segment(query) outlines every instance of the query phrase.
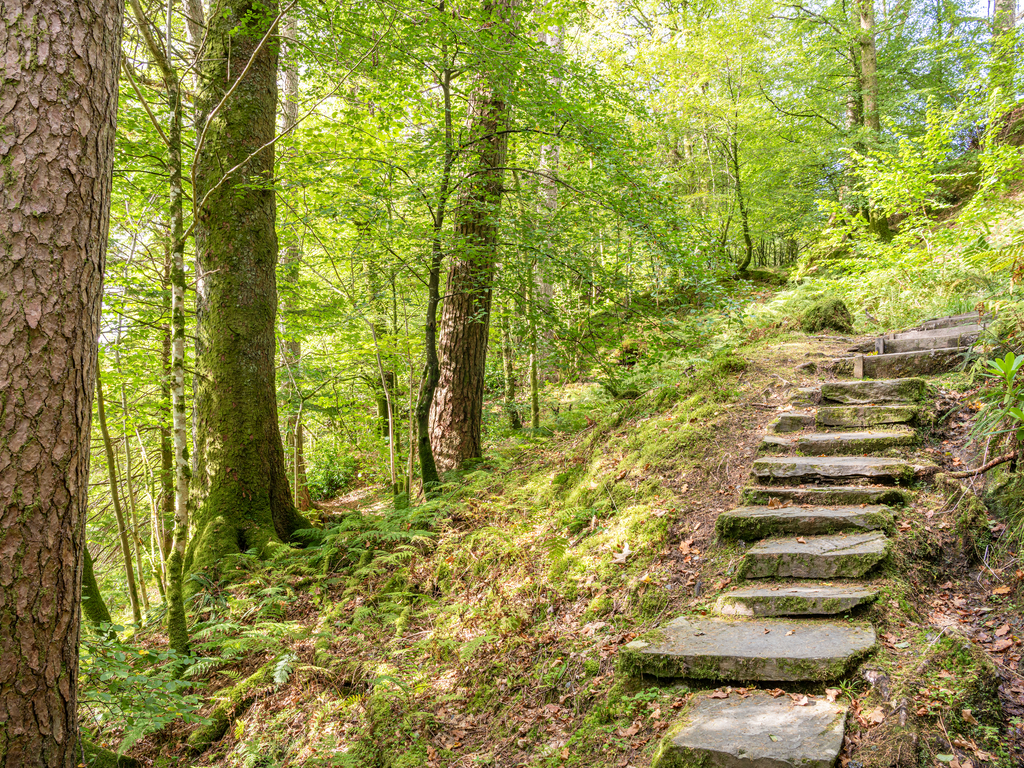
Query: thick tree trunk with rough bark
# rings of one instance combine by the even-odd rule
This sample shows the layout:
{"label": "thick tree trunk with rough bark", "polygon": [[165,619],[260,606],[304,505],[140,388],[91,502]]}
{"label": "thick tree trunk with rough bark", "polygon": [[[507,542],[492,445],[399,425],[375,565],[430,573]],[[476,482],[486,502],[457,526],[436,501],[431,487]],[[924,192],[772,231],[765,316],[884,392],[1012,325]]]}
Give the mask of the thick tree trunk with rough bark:
{"label": "thick tree trunk with rough bark", "polygon": [[277,92],[277,41],[272,32],[278,5],[272,1],[256,7],[247,0],[226,0],[208,20],[197,96],[198,134],[193,187],[196,200],[197,304],[196,382],[195,531],[186,556],[185,571],[219,573],[226,556],[251,549],[261,553],[309,525],[297,512],[290,492],[278,419],[275,378],[276,269],[278,254],[273,177]]}
{"label": "thick tree trunk with rough bark", "polygon": [[[440,376],[430,415],[430,435],[437,464],[443,470],[455,469],[482,455],[481,430],[484,377],[494,273],[498,240],[499,214],[506,160],[509,113],[506,97],[509,88],[511,67],[504,66],[492,51],[486,59],[482,51],[477,62],[478,81],[470,94],[466,173],[454,215],[454,242],[441,321],[439,350]],[[516,0],[486,1],[480,16],[495,51],[509,44],[515,26]]]}
{"label": "thick tree trunk with rough bark", "polygon": [[95,383],[103,268],[108,229],[122,16],[118,0],[82,3],[65,0],[6,0],[0,8],[0,49],[6,53],[0,92],[0,302],[0,692],[0,766],[7,768],[70,768],[79,764],[77,706],[79,616],[88,479],[92,399]]}
{"label": "thick tree trunk with rough bark", "polygon": [[873,0],[860,0],[860,24],[861,28],[860,45],[860,62],[863,87],[862,96],[864,126],[875,132],[880,132],[879,84],[877,70],[877,58],[875,38],[875,21]]}

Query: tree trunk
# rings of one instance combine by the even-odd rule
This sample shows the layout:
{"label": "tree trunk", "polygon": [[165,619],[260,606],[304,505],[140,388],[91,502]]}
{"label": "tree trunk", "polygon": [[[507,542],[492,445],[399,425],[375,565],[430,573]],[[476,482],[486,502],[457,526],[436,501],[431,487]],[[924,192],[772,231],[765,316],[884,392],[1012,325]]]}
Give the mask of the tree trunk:
{"label": "tree trunk", "polygon": [[[112,625],[112,619],[98,586],[94,572],[92,560],[88,548],[83,546],[82,611],[92,627],[98,632],[103,625]],[[109,635],[114,636],[113,631]]]}
{"label": "tree trunk", "polygon": [[137,626],[141,626],[141,614],[130,545],[127,532],[125,519],[121,505],[118,484],[116,459],[106,420],[104,399],[99,371],[97,368],[96,395],[97,413],[107,460],[109,484],[125,569],[130,604],[134,622]]}
{"label": "tree trunk", "polygon": [[522,429],[522,419],[515,400],[517,384],[513,361],[513,349],[508,314],[502,313],[500,319],[501,347],[503,370],[503,408],[509,423],[509,427],[514,430]]}
{"label": "tree trunk", "polygon": [[122,18],[120,2],[107,0],[76,4],[65,0],[9,0],[0,15],[0,47],[7,59],[0,123],[0,157],[8,160],[0,173],[0,429],[0,673],[0,765],[9,768],[71,768],[79,764],[77,698],[81,585],[88,484],[92,399],[96,376],[104,259],[108,233]]}
{"label": "tree trunk", "polygon": [[[431,258],[428,273],[428,298],[424,331],[425,363],[416,405],[417,448],[424,494],[429,499],[436,498],[440,491],[440,481],[431,441],[430,426],[430,413],[440,375],[440,365],[437,352],[437,309],[440,302],[440,274],[444,253],[442,238],[447,205],[450,194],[451,174],[455,156],[453,138],[451,91],[452,70],[448,58],[448,44],[442,44],[444,67],[439,80],[444,106],[443,124],[444,144],[442,175],[437,194],[432,225]],[[439,12],[443,14],[445,10],[445,1],[439,2]]]}
{"label": "tree trunk", "polygon": [[[288,338],[283,339],[281,353],[287,368],[292,395],[291,400],[295,405],[296,411],[288,417],[286,430],[288,446],[292,454],[292,472],[294,497],[297,508],[302,511],[312,509],[312,502],[306,482],[303,426],[301,416],[302,394],[301,390],[302,376],[301,366],[302,352],[302,342],[295,330],[289,327],[287,317],[298,308],[299,270],[302,259],[302,247],[294,232],[289,235],[282,264],[282,277],[286,284],[282,308],[286,318],[285,327]],[[284,23],[284,37],[287,43],[289,58],[284,68],[282,110],[282,132],[293,134],[298,122],[299,74],[296,55],[297,27],[296,17],[292,13]]]}
{"label": "tree trunk", "polygon": [[860,0],[860,63],[862,80],[863,118],[865,127],[876,133],[880,131],[879,87],[877,68],[877,57],[875,39],[875,24],[873,0]]}
{"label": "tree trunk", "polygon": [[1015,95],[1013,86],[1017,63],[1017,57],[1014,45],[1015,41],[1016,0],[994,0],[992,36],[992,48],[990,70],[990,86],[993,92],[999,88],[1003,100],[1012,100]]}
{"label": "tree trunk", "polygon": [[[430,416],[430,436],[440,468],[454,469],[482,455],[481,431],[484,379],[494,271],[498,244],[499,214],[506,158],[509,112],[506,97],[512,69],[490,54],[481,55],[477,63],[478,81],[471,91],[467,129],[469,135],[467,173],[459,195],[454,223],[454,251],[449,269],[440,336],[440,376]],[[515,28],[516,0],[486,1],[482,8],[482,27],[498,49],[508,44]]]}
{"label": "tree trunk", "polygon": [[199,126],[193,185],[196,203],[197,305],[196,380],[195,532],[187,551],[185,570],[217,576],[227,556],[251,549],[261,554],[309,525],[298,513],[292,500],[278,421],[275,379],[275,320],[278,302],[275,271],[278,257],[273,176],[277,89],[277,49],[270,32],[277,10],[276,2],[264,3],[255,18],[250,0],[225,0],[208,21],[196,100]]}
{"label": "tree trunk", "polygon": [[121,390],[122,410],[122,429],[126,464],[125,479],[131,525],[132,540],[134,549],[139,591],[144,610],[148,613],[150,608],[144,574],[143,547],[142,541],[139,531],[139,527],[136,500],[132,475],[132,461],[128,431],[127,416],[128,406],[125,386],[122,382]]}

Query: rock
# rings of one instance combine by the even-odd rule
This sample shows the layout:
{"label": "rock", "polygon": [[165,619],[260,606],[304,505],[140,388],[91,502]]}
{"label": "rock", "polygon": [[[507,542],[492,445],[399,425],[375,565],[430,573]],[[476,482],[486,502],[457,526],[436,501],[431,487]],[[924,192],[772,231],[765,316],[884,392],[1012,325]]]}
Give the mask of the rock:
{"label": "rock", "polygon": [[812,507],[790,506],[774,508],[766,506],[751,506],[735,508],[719,515],[716,524],[716,531],[720,537],[753,541],[772,535],[818,535],[848,531],[866,531],[891,528],[893,524],[892,514],[885,506],[867,506]]}
{"label": "rock", "polygon": [[934,332],[913,332],[915,335],[899,335],[895,337],[879,337],[876,342],[874,351],[880,355],[918,351],[957,348],[967,348],[973,346],[978,340],[980,333],[945,333],[939,336]]}
{"label": "rock", "polygon": [[699,693],[661,743],[652,763],[653,768],[681,768],[685,766],[705,766],[719,768],[829,768],[833,766],[842,747],[847,707],[839,702],[830,703],[821,697],[809,697],[806,706],[800,706],[788,696],[772,697],[768,692],[754,691],[744,698],[734,692],[725,699],[710,699]]}
{"label": "rock", "polygon": [[766,505],[774,501],[813,505],[834,504],[840,505],[873,504],[900,506],[907,503],[907,494],[902,489],[882,486],[812,486],[801,488],[769,487],[749,487],[743,490],[742,499],[745,504],[758,505]]}
{"label": "rock", "polygon": [[909,405],[863,405],[861,406],[824,406],[819,408],[815,416],[815,425],[822,427],[868,427],[915,422],[920,412],[920,407]]}
{"label": "rock", "polygon": [[920,440],[915,430],[888,430],[886,431],[877,431],[817,433],[798,438],[795,442],[798,452],[808,455],[857,455],[874,452],[880,452],[894,447],[915,445]]}
{"label": "rock", "polygon": [[776,420],[770,424],[769,430],[776,433],[787,433],[812,428],[815,424],[815,414],[807,411],[791,411],[781,413]]}
{"label": "rock", "polygon": [[815,620],[811,621],[770,619],[758,620],[680,617],[664,627],[621,647],[619,653],[620,669],[629,674],[673,678],[688,678],[734,680],[830,680],[843,675],[855,661],[870,651],[876,643],[875,631],[869,624]]}
{"label": "rock", "polygon": [[821,393],[823,399],[849,405],[880,403],[914,403],[925,399],[928,395],[928,387],[926,381],[920,378],[907,378],[886,380],[829,382],[822,384]]}
{"label": "rock", "polygon": [[770,434],[764,437],[758,448],[758,453],[769,453],[786,452],[794,447],[794,441],[791,439]]}
{"label": "rock", "polygon": [[938,374],[954,370],[968,361],[972,355],[969,349],[955,348],[951,349],[934,349],[921,351],[856,357],[853,362],[853,377],[858,378],[872,378],[901,377]]}
{"label": "rock", "polygon": [[850,456],[818,457],[766,457],[755,459],[752,469],[753,478],[768,484],[779,481],[791,483],[806,483],[821,480],[832,482],[854,482],[864,479],[887,482],[908,483],[914,478],[917,467],[902,459]]}
{"label": "rock", "polygon": [[841,333],[854,333],[853,318],[843,300],[836,298],[827,298],[814,305],[806,312],[801,320],[801,329],[806,333],[818,333],[825,330],[832,330]]}
{"label": "rock", "polygon": [[815,405],[819,402],[821,395],[821,391],[820,387],[804,387],[802,388],[797,388],[790,397],[790,402],[796,406],[811,406]]}
{"label": "rock", "polygon": [[827,615],[846,612],[863,603],[874,599],[877,592],[871,588],[855,585],[829,586],[801,586],[788,585],[780,587],[753,587],[729,592],[722,595],[716,603],[716,612],[725,615],[754,616],[805,615]]}
{"label": "rock", "polygon": [[763,541],[748,550],[741,563],[738,573],[739,578],[858,578],[864,575],[885,558],[888,552],[888,539],[881,533],[869,533],[772,539]]}

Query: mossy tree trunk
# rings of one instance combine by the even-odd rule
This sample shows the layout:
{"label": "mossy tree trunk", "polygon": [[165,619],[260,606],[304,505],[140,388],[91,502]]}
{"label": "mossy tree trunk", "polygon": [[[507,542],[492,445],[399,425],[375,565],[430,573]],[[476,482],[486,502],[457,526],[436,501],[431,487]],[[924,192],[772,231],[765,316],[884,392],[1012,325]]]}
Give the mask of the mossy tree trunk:
{"label": "mossy tree trunk", "polygon": [[278,53],[273,31],[278,7],[274,1],[254,6],[249,0],[226,0],[208,20],[196,101],[199,114],[197,152],[193,170],[193,187],[196,200],[197,320],[195,411],[196,454],[194,458],[195,530],[186,555],[185,570],[217,576],[227,556],[252,548],[261,553],[309,525],[298,513],[291,496],[278,420],[275,378],[276,265],[278,256],[273,179]]}
{"label": "mossy tree trunk", "polygon": [[112,619],[98,586],[93,567],[93,562],[87,547],[83,547],[82,606],[82,611],[92,627],[98,631],[101,626],[112,624]]}
{"label": "mossy tree trunk", "polygon": [[492,296],[492,283],[496,264],[500,208],[507,151],[509,112],[507,97],[514,67],[499,59],[492,51],[505,49],[515,34],[517,0],[485,0],[479,10],[488,50],[478,50],[473,67],[477,80],[471,91],[469,107],[466,175],[459,194],[454,220],[454,251],[450,264],[440,330],[440,373],[430,417],[430,435],[438,465],[443,469],[455,469],[482,455],[481,433],[485,367]]}
{"label": "mossy tree trunk", "polygon": [[77,703],[81,587],[89,473],[92,402],[96,378],[104,261],[108,237],[122,23],[121,3],[115,0],[76,3],[65,0],[5,0],[0,18],[0,48],[7,57],[0,122],[0,158],[4,158],[0,190],[0,546],[0,765],[10,768],[72,768],[80,763]]}

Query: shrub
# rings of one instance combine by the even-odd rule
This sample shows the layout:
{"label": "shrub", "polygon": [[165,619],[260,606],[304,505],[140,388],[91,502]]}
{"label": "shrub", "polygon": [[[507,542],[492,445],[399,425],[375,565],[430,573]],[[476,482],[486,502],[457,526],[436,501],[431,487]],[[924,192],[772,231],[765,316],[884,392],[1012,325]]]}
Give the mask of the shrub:
{"label": "shrub", "polygon": [[825,330],[832,330],[843,333],[853,333],[853,318],[845,303],[839,298],[827,298],[813,305],[804,315],[801,321],[801,329],[807,333],[815,333]]}
{"label": "shrub", "polygon": [[331,452],[319,452],[310,457],[310,461],[307,471],[307,484],[312,500],[319,501],[334,498],[349,487],[358,475],[358,463],[355,457],[348,455],[341,455]]}

